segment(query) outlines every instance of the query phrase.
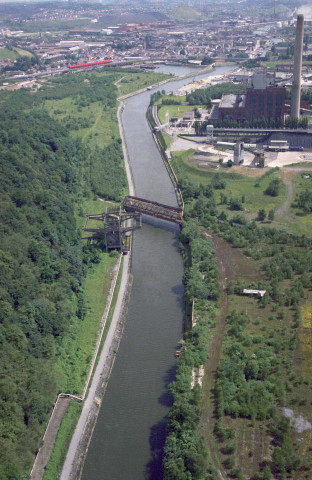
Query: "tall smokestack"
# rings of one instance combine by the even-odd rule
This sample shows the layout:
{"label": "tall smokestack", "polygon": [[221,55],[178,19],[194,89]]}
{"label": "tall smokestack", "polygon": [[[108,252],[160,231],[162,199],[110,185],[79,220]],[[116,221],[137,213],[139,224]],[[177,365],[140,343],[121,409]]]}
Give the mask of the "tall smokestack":
{"label": "tall smokestack", "polygon": [[300,14],[301,15],[297,15],[297,20],[296,35],[294,57],[294,61],[293,80],[291,92],[291,118],[299,119],[300,111],[300,102],[301,80],[302,61],[303,47],[304,19],[304,16]]}

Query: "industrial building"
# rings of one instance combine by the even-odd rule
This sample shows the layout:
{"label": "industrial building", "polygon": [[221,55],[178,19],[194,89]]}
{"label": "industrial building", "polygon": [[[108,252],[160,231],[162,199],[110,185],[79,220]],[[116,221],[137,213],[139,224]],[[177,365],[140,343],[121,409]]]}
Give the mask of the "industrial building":
{"label": "industrial building", "polygon": [[264,69],[260,69],[250,78],[247,93],[243,95],[235,94],[227,94],[222,96],[218,109],[218,120],[228,120],[241,123],[245,121],[250,122],[259,119],[270,119],[275,120],[280,118],[284,118],[285,110],[285,87],[281,87],[276,85],[274,74],[268,74]]}

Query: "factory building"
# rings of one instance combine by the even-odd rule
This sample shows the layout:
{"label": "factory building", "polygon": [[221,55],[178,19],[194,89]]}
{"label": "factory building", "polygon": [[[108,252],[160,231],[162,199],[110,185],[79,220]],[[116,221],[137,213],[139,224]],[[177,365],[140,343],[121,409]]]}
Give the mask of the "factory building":
{"label": "factory building", "polygon": [[242,95],[232,94],[227,94],[222,96],[218,109],[218,120],[226,120],[235,121],[241,123],[245,121],[250,122],[259,119],[271,119],[275,120],[279,118],[284,118],[285,110],[285,87],[280,87],[276,85],[274,74],[268,74],[264,69],[258,70],[251,78],[248,85],[247,94]]}

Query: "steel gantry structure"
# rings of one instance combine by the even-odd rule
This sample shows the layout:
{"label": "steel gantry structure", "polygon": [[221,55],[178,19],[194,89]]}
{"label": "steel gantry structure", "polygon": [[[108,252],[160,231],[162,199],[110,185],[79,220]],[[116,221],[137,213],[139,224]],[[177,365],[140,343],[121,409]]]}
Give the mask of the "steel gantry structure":
{"label": "steel gantry structure", "polygon": [[[120,206],[115,207],[107,207],[105,213],[86,216],[86,221],[83,230],[92,234],[93,235],[86,238],[91,239],[100,239],[104,237],[105,239],[106,250],[109,251],[116,249],[121,251],[126,252],[130,249],[130,244],[129,232],[133,231],[141,227],[141,213],[129,213],[125,211],[124,212]],[[90,226],[89,221],[94,220],[102,223],[101,227]]]}
{"label": "steel gantry structure", "polygon": [[[130,232],[142,227],[142,214],[148,215],[182,225],[183,219],[183,210],[180,208],[168,206],[160,203],[131,196],[125,196],[123,203],[124,210],[121,206],[107,207],[105,213],[91,215],[87,215],[85,224],[83,230],[92,234],[86,238],[91,240],[96,239],[105,239],[106,251],[117,249],[125,253],[130,250]],[[98,221],[102,223],[101,227],[96,227],[88,222]]]}

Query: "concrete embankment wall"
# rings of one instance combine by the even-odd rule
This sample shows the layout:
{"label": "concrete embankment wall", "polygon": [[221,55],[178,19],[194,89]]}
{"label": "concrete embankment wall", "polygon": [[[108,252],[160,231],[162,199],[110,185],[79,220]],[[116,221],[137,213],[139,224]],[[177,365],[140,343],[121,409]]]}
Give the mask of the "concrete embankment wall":
{"label": "concrete embankment wall", "polygon": [[184,209],[184,204],[182,194],[179,188],[178,184],[178,180],[172,168],[169,160],[167,156],[161,140],[159,137],[160,133],[155,133],[154,128],[157,125],[153,117],[151,105],[148,109],[146,117],[149,125],[151,129],[155,142],[158,148],[167,170],[170,178],[174,187],[178,203],[180,208]]}

